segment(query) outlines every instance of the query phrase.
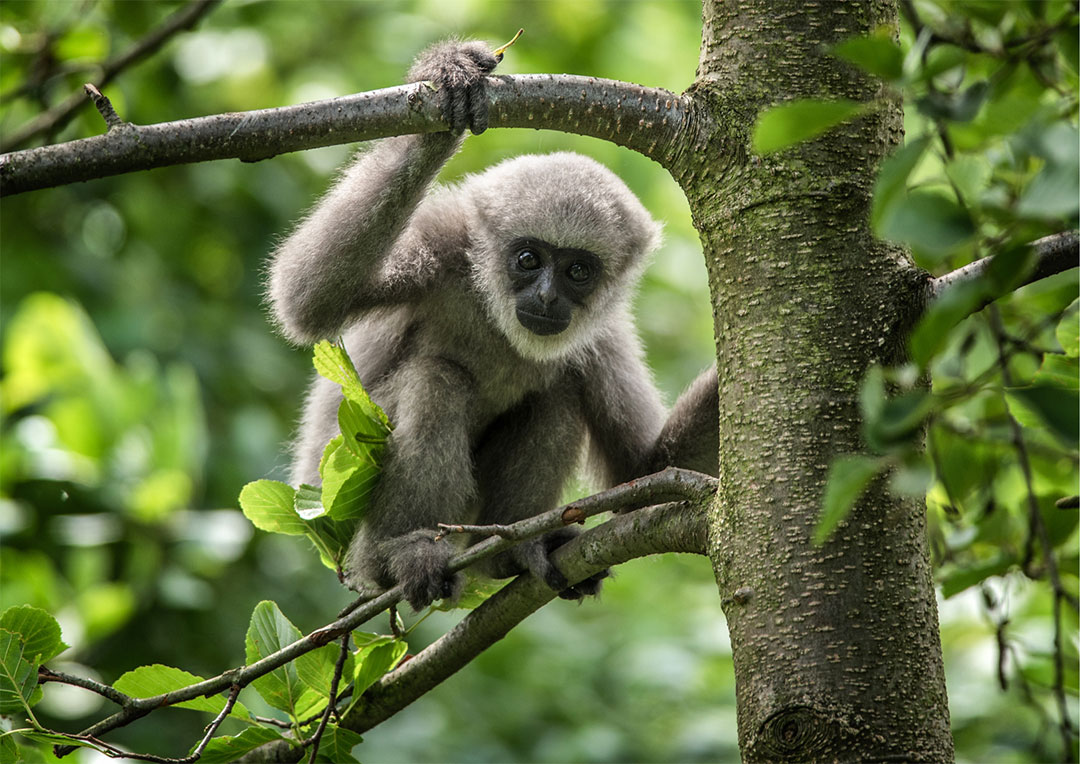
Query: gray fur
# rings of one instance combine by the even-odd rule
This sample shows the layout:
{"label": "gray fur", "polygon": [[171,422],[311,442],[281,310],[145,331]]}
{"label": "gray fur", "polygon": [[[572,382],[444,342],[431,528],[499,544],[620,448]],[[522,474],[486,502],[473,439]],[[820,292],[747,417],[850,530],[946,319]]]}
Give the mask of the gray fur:
{"label": "gray fur", "polygon": [[[395,424],[371,508],[351,546],[346,563],[347,582],[356,589],[404,583],[408,601],[417,608],[457,592],[461,580],[445,571],[453,546],[434,537],[437,523],[512,522],[552,508],[589,442],[593,462],[607,484],[644,474],[652,465],[665,413],[645,364],[628,305],[633,291],[661,229],[616,175],[589,158],[567,153],[512,158],[453,187],[430,188],[436,174],[462,143],[459,134],[439,133],[386,139],[363,152],[272,256],[268,295],[281,330],[291,340],[303,343],[341,335],[366,387]],[[603,263],[593,291],[573,309],[570,325],[558,334],[540,336],[518,323],[507,261],[508,244],[520,237],[532,237],[556,247],[592,252]],[[433,81],[444,93],[444,109],[452,125],[486,126],[483,77],[494,65],[476,43],[442,43],[421,56],[409,76]],[[339,391],[320,378],[308,397],[295,453],[292,482],[318,483],[317,467],[323,447],[335,434]],[[521,546],[484,566],[487,573],[504,577],[528,568],[570,598],[597,591],[598,579],[571,588],[548,560],[548,553],[574,533],[568,530]]]}

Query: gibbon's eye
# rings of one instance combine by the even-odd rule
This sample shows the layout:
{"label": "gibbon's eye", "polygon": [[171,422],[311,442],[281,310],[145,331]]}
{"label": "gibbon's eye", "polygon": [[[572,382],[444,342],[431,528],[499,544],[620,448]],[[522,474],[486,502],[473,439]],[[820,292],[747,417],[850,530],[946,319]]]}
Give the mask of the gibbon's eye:
{"label": "gibbon's eye", "polygon": [[541,261],[538,255],[531,250],[526,249],[519,252],[517,260],[519,267],[525,270],[534,270],[540,267]]}
{"label": "gibbon's eye", "polygon": [[591,269],[585,262],[574,262],[567,270],[567,274],[570,279],[575,282],[580,283],[587,281],[591,275]]}

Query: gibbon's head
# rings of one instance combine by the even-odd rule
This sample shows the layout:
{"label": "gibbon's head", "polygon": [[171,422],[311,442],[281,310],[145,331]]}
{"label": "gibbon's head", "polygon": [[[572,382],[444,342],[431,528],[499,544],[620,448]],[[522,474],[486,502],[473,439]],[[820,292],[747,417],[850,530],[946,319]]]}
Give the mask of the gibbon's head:
{"label": "gibbon's head", "polygon": [[661,228],[622,181],[608,169],[590,158],[566,152],[543,155],[526,155],[507,160],[465,180],[460,189],[472,202],[474,219],[470,255],[474,278],[493,320],[523,356],[536,360],[561,358],[587,346],[610,320],[620,320],[651,252],[659,245]]}

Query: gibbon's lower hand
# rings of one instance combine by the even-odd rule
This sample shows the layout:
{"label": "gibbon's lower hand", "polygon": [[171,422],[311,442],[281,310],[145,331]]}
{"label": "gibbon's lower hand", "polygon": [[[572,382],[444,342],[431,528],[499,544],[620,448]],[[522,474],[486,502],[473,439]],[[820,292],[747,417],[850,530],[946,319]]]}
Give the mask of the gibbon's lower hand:
{"label": "gibbon's lower hand", "polygon": [[453,133],[463,132],[467,126],[475,135],[484,132],[488,124],[488,101],[485,77],[494,70],[499,60],[485,43],[477,41],[444,41],[431,46],[419,56],[409,72],[408,81],[413,82],[429,80],[438,88],[441,110]]}
{"label": "gibbon's lower hand", "polygon": [[434,531],[414,532],[402,539],[396,539],[388,560],[389,571],[395,582],[403,587],[405,600],[418,612],[438,599],[454,600],[459,596],[463,586],[463,576],[459,573],[453,573],[448,570],[449,561],[456,550],[446,540],[437,539]]}
{"label": "gibbon's lower hand", "polygon": [[504,562],[504,570],[494,573],[495,577],[503,577],[527,570],[557,592],[560,598],[571,600],[578,600],[586,596],[597,595],[601,588],[601,581],[610,575],[609,570],[604,570],[571,586],[563,574],[559,571],[551,560],[551,554],[558,548],[579,535],[580,531],[575,527],[566,527],[546,534],[541,537],[523,542],[507,552],[509,559]]}

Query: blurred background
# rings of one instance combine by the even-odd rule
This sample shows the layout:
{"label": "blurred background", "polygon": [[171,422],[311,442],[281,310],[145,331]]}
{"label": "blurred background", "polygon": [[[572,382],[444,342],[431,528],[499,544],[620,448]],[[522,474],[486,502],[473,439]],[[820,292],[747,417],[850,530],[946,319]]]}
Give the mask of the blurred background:
{"label": "blurred background", "polygon": [[[262,301],[265,261],[276,240],[320,194],[355,147],[338,146],[252,163],[227,161],[158,170],[11,197],[0,206],[0,319],[3,325],[0,448],[0,607],[28,603],[58,614],[69,650],[53,668],[109,681],[137,665],[163,662],[207,677],[242,663],[248,615],[260,600],[272,598],[305,633],[330,620],[349,597],[303,539],[257,533],[237,510],[237,494],[249,480],[285,477],[288,441],[311,370],[309,353],[275,336]],[[622,565],[598,602],[550,604],[427,697],[368,734],[355,755],[366,762],[527,761],[725,761],[738,759],[730,649],[708,560],[670,556]],[[298,103],[398,84],[417,51],[451,33],[499,44],[526,29],[499,68],[500,73],[572,73],[624,80],[681,91],[693,81],[698,53],[701,8],[697,0],[594,2],[576,0],[296,2],[231,0],[104,89],[123,119],[141,124]],[[596,158],[617,172],[665,227],[665,240],[642,284],[635,308],[651,366],[669,404],[713,357],[706,275],[684,197],[666,172],[645,158],[602,141],[542,131],[493,130],[470,139],[442,175],[449,181],[516,154],[571,149]],[[163,22],[181,3],[3,1],[0,7],[0,131],[4,136],[90,79],[93,64],[118,55]],[[1040,761],[1048,720],[1036,707],[998,689],[995,629],[970,591],[945,602],[941,616],[959,760]],[[182,756],[208,720],[177,709],[158,714],[109,737],[136,750]],[[111,711],[89,692],[51,685],[40,708],[44,724],[75,731]],[[410,650],[416,653],[461,617],[461,611],[431,615],[410,633]],[[100,134],[101,118],[89,105],[53,141]],[[999,586],[1024,604],[1020,583],[1006,581]],[[388,631],[385,617],[369,630]]]}

